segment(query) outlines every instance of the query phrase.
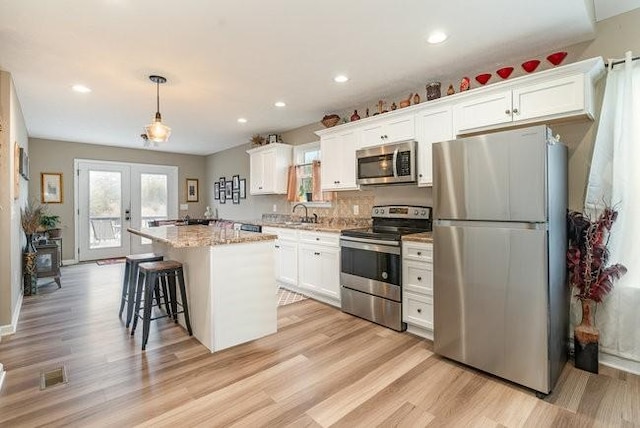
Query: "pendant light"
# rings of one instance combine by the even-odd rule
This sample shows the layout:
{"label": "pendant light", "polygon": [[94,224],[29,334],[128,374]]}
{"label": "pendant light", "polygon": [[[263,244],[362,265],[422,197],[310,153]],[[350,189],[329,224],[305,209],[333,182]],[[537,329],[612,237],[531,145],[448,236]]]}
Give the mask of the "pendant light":
{"label": "pendant light", "polygon": [[154,142],[167,142],[171,133],[171,128],[162,123],[162,120],[159,107],[159,85],[167,82],[165,77],[154,75],[149,76],[149,78],[152,82],[156,83],[157,89],[157,109],[154,120],[153,122],[145,127],[146,135],[148,139]]}

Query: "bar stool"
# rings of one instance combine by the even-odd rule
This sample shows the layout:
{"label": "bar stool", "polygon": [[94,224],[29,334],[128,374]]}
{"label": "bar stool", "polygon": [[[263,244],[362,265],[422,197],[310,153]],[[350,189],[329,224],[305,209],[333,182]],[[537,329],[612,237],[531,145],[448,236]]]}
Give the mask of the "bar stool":
{"label": "bar stool", "polygon": [[[190,323],[183,269],[182,263],[171,260],[163,260],[165,261],[146,262],[138,264],[139,277],[137,282],[135,304],[135,311],[136,315],[134,319],[131,331],[131,335],[133,335],[139,318],[143,319],[143,337],[142,350],[145,350],[148,339],[151,320],[167,317],[173,318],[174,322],[178,322],[178,314],[183,313],[187,329],[190,336],[192,335],[192,331]],[[151,315],[154,291],[164,284],[169,289],[170,309],[167,314],[152,318]],[[180,298],[180,303],[178,303],[176,285],[176,278],[179,286]],[[143,301],[143,288],[144,290],[144,299],[143,316],[140,315],[141,302]],[[183,309],[178,311],[178,305]]]}
{"label": "bar stool", "polygon": [[126,257],[126,262],[124,275],[123,279],[122,294],[119,312],[119,316],[121,319],[126,301],[127,307],[126,327],[129,327],[132,317],[135,304],[135,300],[136,282],[138,278],[138,267],[140,263],[158,261],[162,261],[164,256],[153,253],[146,253],[144,254],[130,255]]}

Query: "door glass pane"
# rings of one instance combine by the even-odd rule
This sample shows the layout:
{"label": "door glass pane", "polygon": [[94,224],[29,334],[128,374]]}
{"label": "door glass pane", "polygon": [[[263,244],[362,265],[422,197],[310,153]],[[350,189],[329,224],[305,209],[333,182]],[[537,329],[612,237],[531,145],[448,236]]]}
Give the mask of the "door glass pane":
{"label": "door glass pane", "polygon": [[[163,220],[168,219],[168,177],[164,174],[152,174],[144,173],[140,175],[141,195],[141,199],[140,203],[141,209],[141,227],[148,227],[150,220]],[[142,244],[151,244],[150,239],[142,238]]]}
{"label": "door glass pane", "polygon": [[89,249],[117,247],[121,246],[121,217],[122,197],[121,193],[122,183],[122,177],[120,172],[89,170],[89,208],[90,236]]}

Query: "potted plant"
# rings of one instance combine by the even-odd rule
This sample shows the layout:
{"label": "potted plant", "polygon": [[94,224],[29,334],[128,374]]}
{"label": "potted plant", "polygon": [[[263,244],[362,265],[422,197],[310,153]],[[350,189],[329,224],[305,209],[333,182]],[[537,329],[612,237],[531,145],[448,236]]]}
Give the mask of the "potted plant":
{"label": "potted plant", "polygon": [[621,264],[608,265],[609,256],[608,245],[611,228],[619,213],[610,207],[606,207],[595,221],[583,213],[572,211],[568,212],[568,229],[569,245],[567,255],[567,264],[569,280],[569,286],[576,290],[575,297],[581,302],[582,312],[582,322],[574,328],[575,366],[594,373],[598,373],[598,348],[599,332],[594,323],[594,309],[612,289],[615,281],[625,274],[627,270],[625,266]]}
{"label": "potted plant", "polygon": [[47,232],[49,238],[59,238],[61,235],[61,229],[56,227],[60,221],[60,217],[57,215],[51,215],[44,213],[40,219],[40,224]]}

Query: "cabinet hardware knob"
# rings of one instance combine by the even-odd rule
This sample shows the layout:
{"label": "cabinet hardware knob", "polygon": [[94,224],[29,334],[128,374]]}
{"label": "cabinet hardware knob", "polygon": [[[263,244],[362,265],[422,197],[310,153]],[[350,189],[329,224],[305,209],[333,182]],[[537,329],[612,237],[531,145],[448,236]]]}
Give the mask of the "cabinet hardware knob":
{"label": "cabinet hardware knob", "polygon": [[423,174],[419,174],[419,177],[422,178],[423,176]]}
{"label": "cabinet hardware knob", "polygon": [[279,245],[275,245],[275,248],[278,249],[281,247]]}
{"label": "cabinet hardware knob", "polygon": [[317,242],[318,241],[321,239],[317,237],[315,238]]}
{"label": "cabinet hardware knob", "polygon": [[315,255],[320,255],[320,253],[318,252],[314,252]]}
{"label": "cabinet hardware knob", "polygon": [[417,309],[418,314],[419,313],[422,313],[422,309]]}
{"label": "cabinet hardware knob", "polygon": [[519,114],[519,112],[517,108],[514,108],[513,111],[514,114]]}
{"label": "cabinet hardware knob", "polygon": [[511,114],[511,110],[507,109],[506,111],[505,109],[505,114],[510,115]]}
{"label": "cabinet hardware knob", "polygon": [[417,254],[419,256],[423,255],[422,254],[421,251],[418,251]]}
{"label": "cabinet hardware knob", "polygon": [[417,279],[419,281],[423,280],[422,279],[422,277],[418,276]]}

